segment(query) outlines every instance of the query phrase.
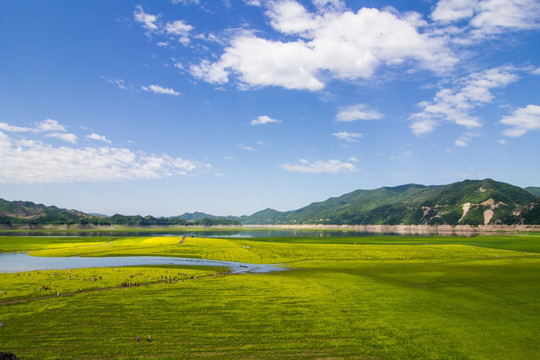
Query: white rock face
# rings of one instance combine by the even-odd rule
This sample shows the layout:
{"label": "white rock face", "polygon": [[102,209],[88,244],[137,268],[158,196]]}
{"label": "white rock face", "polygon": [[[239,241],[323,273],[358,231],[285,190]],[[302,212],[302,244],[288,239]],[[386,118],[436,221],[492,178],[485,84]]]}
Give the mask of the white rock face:
{"label": "white rock face", "polygon": [[484,225],[488,225],[490,222],[494,214],[494,211],[490,209],[486,210],[485,209],[483,216],[484,214]]}
{"label": "white rock face", "polygon": [[471,206],[471,203],[468,202],[462,205],[463,210],[463,214],[461,218],[459,219],[458,223],[462,221],[462,220],[467,214]]}

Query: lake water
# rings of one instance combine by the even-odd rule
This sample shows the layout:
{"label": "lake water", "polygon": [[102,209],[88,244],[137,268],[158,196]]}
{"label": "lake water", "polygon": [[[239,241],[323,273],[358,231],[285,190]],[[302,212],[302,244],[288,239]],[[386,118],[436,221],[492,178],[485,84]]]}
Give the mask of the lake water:
{"label": "lake water", "polygon": [[[78,236],[119,237],[130,237],[177,236],[187,236],[224,238],[252,238],[307,237],[318,237],[322,238],[335,237],[364,237],[368,236],[381,235],[380,233],[353,231],[328,230],[324,231],[286,230],[244,230],[240,231],[236,230],[192,231],[182,229],[180,230],[165,230],[147,231],[74,231],[14,231],[4,230],[0,231],[0,236],[69,236],[73,237]],[[383,235],[394,236],[401,234],[389,232]],[[420,234],[407,234],[412,236]]]}
{"label": "lake water", "polygon": [[40,270],[55,270],[81,268],[110,267],[135,266],[146,265],[173,265],[198,266],[227,267],[232,273],[261,273],[286,270],[285,268],[269,264],[253,264],[236,262],[213,260],[186,258],[182,258],[151,256],[133,256],[111,257],[40,257],[30,256],[25,253],[0,253],[0,272],[5,273],[24,272]]}

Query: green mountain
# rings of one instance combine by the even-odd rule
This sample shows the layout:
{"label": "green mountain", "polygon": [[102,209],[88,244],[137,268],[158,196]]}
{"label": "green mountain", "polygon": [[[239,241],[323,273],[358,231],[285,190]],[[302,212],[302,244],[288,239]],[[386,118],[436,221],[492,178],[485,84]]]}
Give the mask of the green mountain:
{"label": "green mountain", "polygon": [[410,184],[393,187],[384,187],[373,190],[357,190],[347,194],[311,204],[298,210],[283,212],[271,209],[262,210],[249,216],[235,217],[219,217],[199,212],[189,213],[174,217],[128,216],[116,214],[110,217],[93,216],[77,211],[20,201],[11,202],[0,199],[0,224],[10,225],[29,224],[58,224],[147,226],[156,225],[196,225],[281,224],[373,225],[379,224],[392,225],[442,225],[531,224],[540,225],[540,200],[535,192],[538,188],[530,187],[525,189],[505,183],[486,179],[484,180],[467,180],[442,186],[429,186]]}
{"label": "green mountain", "polygon": [[524,189],[535,196],[540,198],[540,187],[534,187],[530,186],[525,188]]}
{"label": "green mountain", "polygon": [[[489,179],[483,180],[468,180],[443,186],[428,186],[411,184],[394,187],[385,187],[373,190],[357,190],[342,196],[311,204],[295,211],[283,212],[267,209],[241,220],[244,224],[334,224],[343,225],[382,224],[395,225],[399,224],[454,225],[510,224],[521,223],[526,220],[520,217],[521,212],[526,210],[526,206],[535,200],[535,196],[522,188]],[[526,219],[532,222],[534,216]],[[533,206],[529,212],[537,207]]]}
{"label": "green mountain", "polygon": [[187,221],[196,221],[201,220],[205,218],[214,219],[212,218],[217,218],[217,216],[212,215],[204,213],[205,212],[195,212],[193,213],[185,213],[179,216],[181,218]]}
{"label": "green mountain", "polygon": [[42,204],[38,204],[28,201],[15,201],[11,202],[0,198],[0,223],[5,224],[12,223],[15,219],[17,223],[30,224],[72,224],[79,223],[80,220],[89,216],[84,213],[74,210],[61,209],[55,206],[46,206]]}

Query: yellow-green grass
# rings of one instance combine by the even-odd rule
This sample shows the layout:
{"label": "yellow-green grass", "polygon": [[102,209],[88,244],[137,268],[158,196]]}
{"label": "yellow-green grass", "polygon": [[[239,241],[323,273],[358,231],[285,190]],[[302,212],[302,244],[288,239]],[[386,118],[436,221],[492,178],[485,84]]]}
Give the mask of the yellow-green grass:
{"label": "yellow-green grass", "polygon": [[[71,270],[80,276],[68,280],[69,270],[57,271],[58,276],[46,276],[53,271],[27,274],[0,274],[0,286],[19,293],[10,300],[32,298],[36,300],[0,305],[0,317],[6,324],[0,331],[0,351],[12,351],[23,359],[177,359],[182,358],[249,359],[268,358],[343,359],[540,359],[540,343],[536,340],[540,329],[540,254],[463,245],[303,244],[238,240],[187,238],[180,244],[181,238],[129,238],[110,242],[106,240],[83,247],[63,248],[57,246],[34,252],[40,255],[167,255],[268,263],[285,263],[290,271],[265,274],[245,274],[211,277],[215,269],[183,269],[179,267],[153,267],[89,269]],[[81,294],[40,299],[39,289],[47,281],[67,294],[81,285],[87,286]],[[152,278],[161,280],[161,276],[176,276],[179,281],[171,283],[152,283],[139,287],[117,288],[121,282]],[[101,276],[103,280],[92,282],[80,281],[80,277]],[[199,278],[181,280],[178,274],[183,272]],[[151,344],[145,340],[148,334],[153,338]],[[135,341],[137,334],[142,338],[140,344]]]}

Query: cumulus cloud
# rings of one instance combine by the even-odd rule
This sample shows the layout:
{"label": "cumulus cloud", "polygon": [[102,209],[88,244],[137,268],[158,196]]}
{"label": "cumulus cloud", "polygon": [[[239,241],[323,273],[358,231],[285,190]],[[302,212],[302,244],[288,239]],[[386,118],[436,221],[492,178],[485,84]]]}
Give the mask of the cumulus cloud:
{"label": "cumulus cloud", "polygon": [[312,162],[304,159],[300,159],[296,164],[288,163],[278,165],[283,169],[292,172],[311,173],[333,173],[348,172],[352,172],[356,171],[355,165],[350,162],[343,162],[336,159],[332,160],[325,161],[319,160]]}
{"label": "cumulus cloud", "polygon": [[[142,25],[143,28],[147,30],[147,35],[164,35],[168,38],[173,37],[177,37],[179,42],[184,45],[188,45],[191,41],[189,35],[193,27],[182,20],[177,20],[170,22],[163,23],[162,21],[158,21],[159,16],[150,14],[145,12],[144,11],[141,5],[137,5],[134,12],[134,20]],[[158,41],[156,46],[163,47],[169,44],[165,41]]]}
{"label": "cumulus cloud", "polygon": [[158,16],[146,13],[145,13],[141,5],[137,5],[135,10],[133,14],[134,14],[134,18],[137,22],[141,23],[144,28],[151,31],[156,30],[158,30],[158,25],[156,25],[157,17]]}
{"label": "cumulus cloud", "polygon": [[48,119],[47,119],[38,123],[36,129],[34,130],[43,132],[50,131],[59,131],[61,132],[66,131],[66,128],[62,125],[56,120]]}
{"label": "cumulus cloud", "polygon": [[357,142],[358,140],[359,139],[363,137],[363,134],[359,133],[339,132],[335,133],[333,133],[333,136],[337,137],[338,139],[343,140],[350,142]]}
{"label": "cumulus cloud", "polygon": [[56,120],[50,119],[46,119],[38,123],[37,122],[33,128],[27,127],[12,126],[6,123],[0,123],[0,131],[22,133],[26,132],[35,133],[42,133],[46,137],[61,139],[61,140],[75,144],[77,141],[77,136],[66,132],[66,128]]}
{"label": "cumulus cloud", "polygon": [[190,41],[189,36],[189,32],[194,28],[190,25],[181,20],[178,20],[171,23],[169,21],[165,26],[165,31],[169,34],[171,34],[179,36],[179,41],[183,44],[187,45]]}
{"label": "cumulus cloud", "polygon": [[410,127],[415,135],[424,135],[433,131],[435,127],[444,121],[450,122],[468,128],[466,129],[478,128],[482,126],[479,118],[471,115],[471,111],[484,104],[492,101],[494,97],[490,90],[502,87],[518,80],[518,76],[514,73],[519,69],[507,66],[503,66],[472,74],[459,80],[455,83],[453,88],[447,88],[439,90],[432,101],[421,102],[419,105],[423,111],[408,116],[411,122]]}
{"label": "cumulus cloud", "polygon": [[540,130],[540,106],[534,105],[529,105],[525,107],[515,110],[511,115],[505,116],[500,120],[501,123],[507,125],[512,127],[503,132],[503,134],[509,137],[518,137],[523,135],[530,131]]}
{"label": "cumulus cloud", "polygon": [[510,30],[519,30],[536,29],[540,28],[540,3],[536,0],[440,0],[431,15],[432,20],[444,23],[461,22],[465,22],[471,30],[473,35],[477,37],[500,33]]}
{"label": "cumulus cloud", "polygon": [[78,138],[76,135],[68,133],[58,132],[51,132],[44,135],[47,137],[56,138],[68,142],[75,144],[76,144]]}
{"label": "cumulus cloud", "polygon": [[461,139],[457,139],[454,144],[455,144],[455,146],[461,147],[465,147],[467,146],[467,142],[460,138]]}
{"label": "cumulus cloud", "polygon": [[86,138],[94,140],[101,141],[106,143],[111,144],[111,141],[106,138],[106,136],[100,135],[93,133],[91,134],[86,136]]}
{"label": "cumulus cloud", "polygon": [[273,28],[287,37],[288,41],[269,40],[257,36],[254,32],[242,31],[233,36],[228,47],[217,61],[212,62],[205,60],[190,68],[192,75],[207,82],[221,84],[229,82],[229,76],[234,75],[243,87],[278,86],[290,89],[304,89],[314,91],[323,89],[327,81],[334,79],[350,81],[370,78],[379,67],[405,66],[412,62],[422,67],[438,72],[451,68],[457,61],[445,45],[445,41],[419,31],[420,22],[417,16],[399,16],[396,12],[382,11],[377,9],[363,8],[355,13],[344,8],[343,3],[339,1],[316,1],[319,12],[309,12],[302,4],[292,0],[267,2],[267,15]]}
{"label": "cumulus cloud", "polygon": [[141,89],[145,91],[152,92],[159,94],[173,95],[176,96],[180,95],[180,93],[171,88],[165,88],[158,85],[151,85],[149,86],[141,86]]}
{"label": "cumulus cloud", "polygon": [[258,116],[257,118],[250,121],[250,125],[261,125],[273,123],[280,123],[283,121],[275,119],[268,117],[270,116],[263,115],[262,116]]}
{"label": "cumulus cloud", "polygon": [[360,120],[378,120],[383,118],[384,116],[383,114],[371,108],[367,105],[363,104],[357,104],[340,108],[335,120],[342,122],[350,122]]}
{"label": "cumulus cloud", "polygon": [[32,130],[31,128],[15,126],[10,125],[6,123],[0,122],[0,131],[15,132],[27,132]]}
{"label": "cumulus cloud", "polygon": [[0,170],[0,183],[67,183],[81,181],[97,182],[102,181],[148,179],[155,179],[178,175],[184,175],[208,166],[179,158],[174,158],[167,155],[149,155],[143,152],[133,152],[129,149],[112,147],[103,147],[95,148],[89,147],[79,148],[64,146],[59,147],[32,139],[12,139],[5,132],[0,132],[0,156],[2,163]]}

